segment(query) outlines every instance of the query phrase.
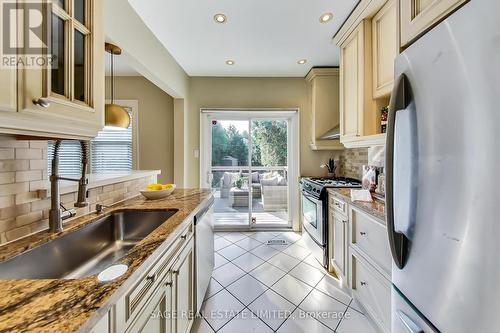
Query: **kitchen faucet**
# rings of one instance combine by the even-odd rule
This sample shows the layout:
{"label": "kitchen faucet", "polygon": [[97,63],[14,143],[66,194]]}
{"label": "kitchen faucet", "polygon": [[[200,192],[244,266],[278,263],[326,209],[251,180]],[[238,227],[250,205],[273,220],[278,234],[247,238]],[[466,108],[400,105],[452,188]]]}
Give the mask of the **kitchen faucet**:
{"label": "kitchen faucet", "polygon": [[80,141],[81,147],[81,155],[82,171],[80,179],[68,178],[59,176],[58,172],[59,162],[59,153],[61,145],[61,140],[57,140],[54,147],[54,155],[52,161],[52,172],[50,177],[51,187],[51,208],[49,212],[49,228],[50,232],[61,232],[63,229],[63,221],[76,215],[76,211],[74,209],[68,210],[61,204],[60,197],[59,181],[62,180],[78,182],[78,197],[74,206],[79,208],[88,206],[87,200],[87,190],[88,180],[86,176],[86,172],[88,163],[89,145],[89,141]]}

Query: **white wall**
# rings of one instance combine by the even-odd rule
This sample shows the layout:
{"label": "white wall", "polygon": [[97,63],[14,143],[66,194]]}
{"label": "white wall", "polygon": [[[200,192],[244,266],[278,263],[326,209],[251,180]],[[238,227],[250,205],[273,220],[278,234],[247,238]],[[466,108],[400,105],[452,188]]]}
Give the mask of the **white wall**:
{"label": "white wall", "polygon": [[132,7],[127,0],[104,0],[104,24],[105,34],[109,40],[121,47],[124,51],[124,56],[131,67],[174,98],[186,98],[188,93],[189,77],[161,43],[148,28]]}

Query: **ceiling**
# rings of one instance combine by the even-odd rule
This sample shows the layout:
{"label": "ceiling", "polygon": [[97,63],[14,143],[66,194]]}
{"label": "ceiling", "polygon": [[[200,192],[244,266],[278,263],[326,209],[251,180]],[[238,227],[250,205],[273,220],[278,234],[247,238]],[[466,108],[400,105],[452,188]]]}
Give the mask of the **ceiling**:
{"label": "ceiling", "polygon": [[[211,0],[207,1],[193,0],[128,0],[149,28],[183,68],[191,76],[220,76],[265,77],[275,76],[288,77],[304,77],[312,66],[339,66],[339,49],[332,43],[332,38],[359,0]],[[333,20],[327,23],[319,23],[320,16],[328,11],[334,14]],[[214,14],[224,13],[228,19],[225,24],[217,24],[214,20]],[[296,64],[299,59],[307,59],[307,63],[303,65]],[[225,65],[228,59],[236,61],[234,66]]]}

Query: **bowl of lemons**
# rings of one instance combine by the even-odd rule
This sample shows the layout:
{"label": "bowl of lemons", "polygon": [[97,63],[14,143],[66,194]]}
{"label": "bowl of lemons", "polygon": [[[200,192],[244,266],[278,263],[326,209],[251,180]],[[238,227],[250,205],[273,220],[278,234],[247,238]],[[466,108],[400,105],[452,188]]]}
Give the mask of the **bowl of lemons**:
{"label": "bowl of lemons", "polygon": [[141,194],[145,197],[150,200],[155,200],[164,198],[168,196],[173,193],[177,185],[173,184],[149,184],[145,190],[141,191]]}

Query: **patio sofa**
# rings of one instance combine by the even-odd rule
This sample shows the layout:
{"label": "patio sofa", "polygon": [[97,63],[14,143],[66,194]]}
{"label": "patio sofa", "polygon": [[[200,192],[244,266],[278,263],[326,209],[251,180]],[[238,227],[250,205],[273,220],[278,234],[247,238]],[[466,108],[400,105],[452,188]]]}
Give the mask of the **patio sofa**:
{"label": "patio sofa", "polygon": [[264,211],[286,211],[288,207],[288,185],[285,178],[280,176],[261,180],[262,200]]}
{"label": "patio sofa", "polygon": [[[221,198],[228,198],[231,188],[235,187],[235,181],[240,177],[248,177],[249,175],[248,173],[244,173],[234,172],[236,173],[225,172],[222,177],[220,181],[220,194]],[[254,199],[261,197],[261,186],[260,181],[264,174],[260,174],[257,172],[253,172],[251,178],[252,179],[251,184],[253,196]]]}

